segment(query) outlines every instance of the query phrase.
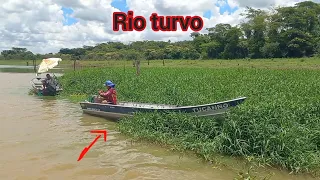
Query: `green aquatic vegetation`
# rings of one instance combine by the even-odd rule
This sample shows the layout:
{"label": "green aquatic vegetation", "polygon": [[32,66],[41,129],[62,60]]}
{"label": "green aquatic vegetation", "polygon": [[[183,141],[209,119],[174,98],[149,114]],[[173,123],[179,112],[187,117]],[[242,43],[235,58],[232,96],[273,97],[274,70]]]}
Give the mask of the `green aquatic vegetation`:
{"label": "green aquatic vegetation", "polygon": [[310,70],[279,70],[257,69],[228,69],[172,68],[152,68],[142,69],[140,76],[135,76],[134,68],[127,68],[124,73],[124,68],[110,68],[106,69],[89,69],[65,74],[60,80],[64,88],[64,95],[87,95],[96,94],[99,89],[103,89],[103,83],[108,79],[115,81],[119,100],[178,105],[198,105],[231,99],[245,95],[248,99],[240,106],[231,110],[222,122],[216,120],[212,118],[197,118],[182,114],[171,114],[165,115],[157,113],[138,114],[132,118],[125,118],[119,122],[120,131],[138,138],[171,145],[181,150],[191,150],[208,160],[212,160],[214,154],[219,153],[227,155],[244,157],[252,156],[260,162],[279,166],[295,172],[312,171],[320,168],[320,84],[319,79],[320,71]]}
{"label": "green aquatic vegetation", "polygon": [[210,118],[199,118],[193,117],[187,114],[171,113],[164,114],[158,113],[138,113],[136,116],[123,118],[120,122],[119,128],[121,132],[132,135],[138,139],[143,139],[152,141],[156,140],[157,143],[171,145],[173,146],[173,148],[185,151],[191,150],[196,152],[201,155],[205,156],[211,153],[217,152],[218,147],[215,138],[220,134],[221,130],[221,125],[216,121],[214,121]]}

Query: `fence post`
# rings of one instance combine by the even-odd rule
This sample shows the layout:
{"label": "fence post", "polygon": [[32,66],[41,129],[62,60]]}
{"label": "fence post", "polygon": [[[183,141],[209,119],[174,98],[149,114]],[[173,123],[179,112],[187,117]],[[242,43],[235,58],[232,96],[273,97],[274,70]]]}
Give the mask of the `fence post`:
{"label": "fence post", "polygon": [[74,58],[74,72],[76,68],[76,60]]}
{"label": "fence post", "polygon": [[136,60],[136,75],[139,76],[140,74],[140,60]]}
{"label": "fence post", "polygon": [[33,62],[34,70],[36,73],[36,60],[34,58]]}

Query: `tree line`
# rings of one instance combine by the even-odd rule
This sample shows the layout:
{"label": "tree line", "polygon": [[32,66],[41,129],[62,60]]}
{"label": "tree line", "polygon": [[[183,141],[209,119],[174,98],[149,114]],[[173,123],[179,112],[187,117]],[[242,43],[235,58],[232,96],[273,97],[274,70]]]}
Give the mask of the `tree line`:
{"label": "tree line", "polygon": [[81,48],[62,48],[57,54],[35,55],[29,51],[17,48],[10,50],[6,50],[1,53],[2,58],[7,59],[32,59],[42,57],[60,57],[64,59],[77,60],[119,60],[126,59],[130,60],[143,59],[147,59],[151,60],[156,59],[232,59],[249,58],[253,59],[260,58],[284,58],[305,57],[318,56],[320,52],[320,3],[315,3],[311,1],[297,3],[291,7],[278,7],[268,11],[247,7],[245,12],[241,15],[245,17],[245,21],[233,26],[229,24],[220,23],[213,27],[206,29],[207,33],[200,33],[194,32],[190,34],[193,40],[176,42],[164,41],[138,41],[128,44],[124,44],[120,42],[108,42],[99,44],[95,46],[84,46]]}

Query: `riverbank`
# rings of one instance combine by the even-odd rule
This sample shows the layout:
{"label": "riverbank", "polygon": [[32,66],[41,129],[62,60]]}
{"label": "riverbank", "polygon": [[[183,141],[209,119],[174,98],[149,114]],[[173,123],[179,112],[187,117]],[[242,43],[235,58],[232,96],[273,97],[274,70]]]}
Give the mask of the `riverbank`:
{"label": "riverbank", "polygon": [[167,145],[183,151],[191,151],[208,161],[213,161],[216,154],[253,159],[258,162],[284,168],[294,172],[317,172],[320,166],[319,152],[320,108],[319,102],[320,96],[319,83],[318,79],[320,71],[300,70],[278,70],[249,68],[222,68],[218,69],[204,68],[147,68],[142,70],[140,76],[136,77],[134,68],[102,68],[83,69],[74,73],[67,73],[60,79],[64,89],[63,95],[69,97],[73,95],[79,100],[104,88],[102,85],[106,78],[116,82],[119,101],[130,101],[182,105],[196,105],[232,99],[241,96],[249,97],[245,103],[232,111],[227,116],[225,120],[220,123],[211,118],[195,118],[180,114],[163,115],[155,113],[138,115],[133,118],[126,118],[119,122],[119,131],[138,139],[147,140]]}
{"label": "riverbank", "polygon": [[[291,59],[287,58],[280,59],[256,59],[250,60],[246,59],[230,60],[149,60],[141,60],[141,67],[167,67],[183,67],[190,68],[188,67],[197,68],[252,68],[275,69],[320,69],[320,58],[295,58]],[[133,61],[117,60],[95,61],[89,60],[84,61],[78,61],[76,64],[76,69],[81,69],[91,67],[121,67],[125,68],[129,67],[133,67]],[[29,61],[29,66],[32,66],[32,60],[28,61],[17,60],[0,60],[0,65],[21,65],[25,66]],[[74,62],[70,60],[63,60],[58,67],[65,68],[74,69]],[[42,61],[37,59],[36,63],[37,65]]]}

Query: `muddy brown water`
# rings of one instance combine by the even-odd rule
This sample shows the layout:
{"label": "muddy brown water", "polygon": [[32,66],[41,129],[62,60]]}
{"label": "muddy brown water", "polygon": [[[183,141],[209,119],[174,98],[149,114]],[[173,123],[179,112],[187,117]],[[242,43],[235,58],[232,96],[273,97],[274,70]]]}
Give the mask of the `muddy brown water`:
{"label": "muddy brown water", "polygon": [[[144,179],[201,180],[230,180],[236,178],[242,163],[234,167],[219,166],[206,163],[192,155],[184,155],[159,146],[142,143],[132,143],[127,137],[120,134],[117,130],[115,122],[83,114],[79,105],[65,100],[28,95],[28,91],[31,86],[29,81],[34,77],[34,73],[18,73],[0,72],[0,169],[0,179],[42,180],[49,179],[71,179],[122,180]],[[99,139],[81,161],[77,162],[80,152],[96,137],[88,131],[95,129],[106,129],[108,133],[107,142]],[[259,173],[260,178],[273,173],[272,179],[315,179],[306,175],[290,175],[285,171],[270,170]],[[236,164],[232,159],[230,164]]]}

